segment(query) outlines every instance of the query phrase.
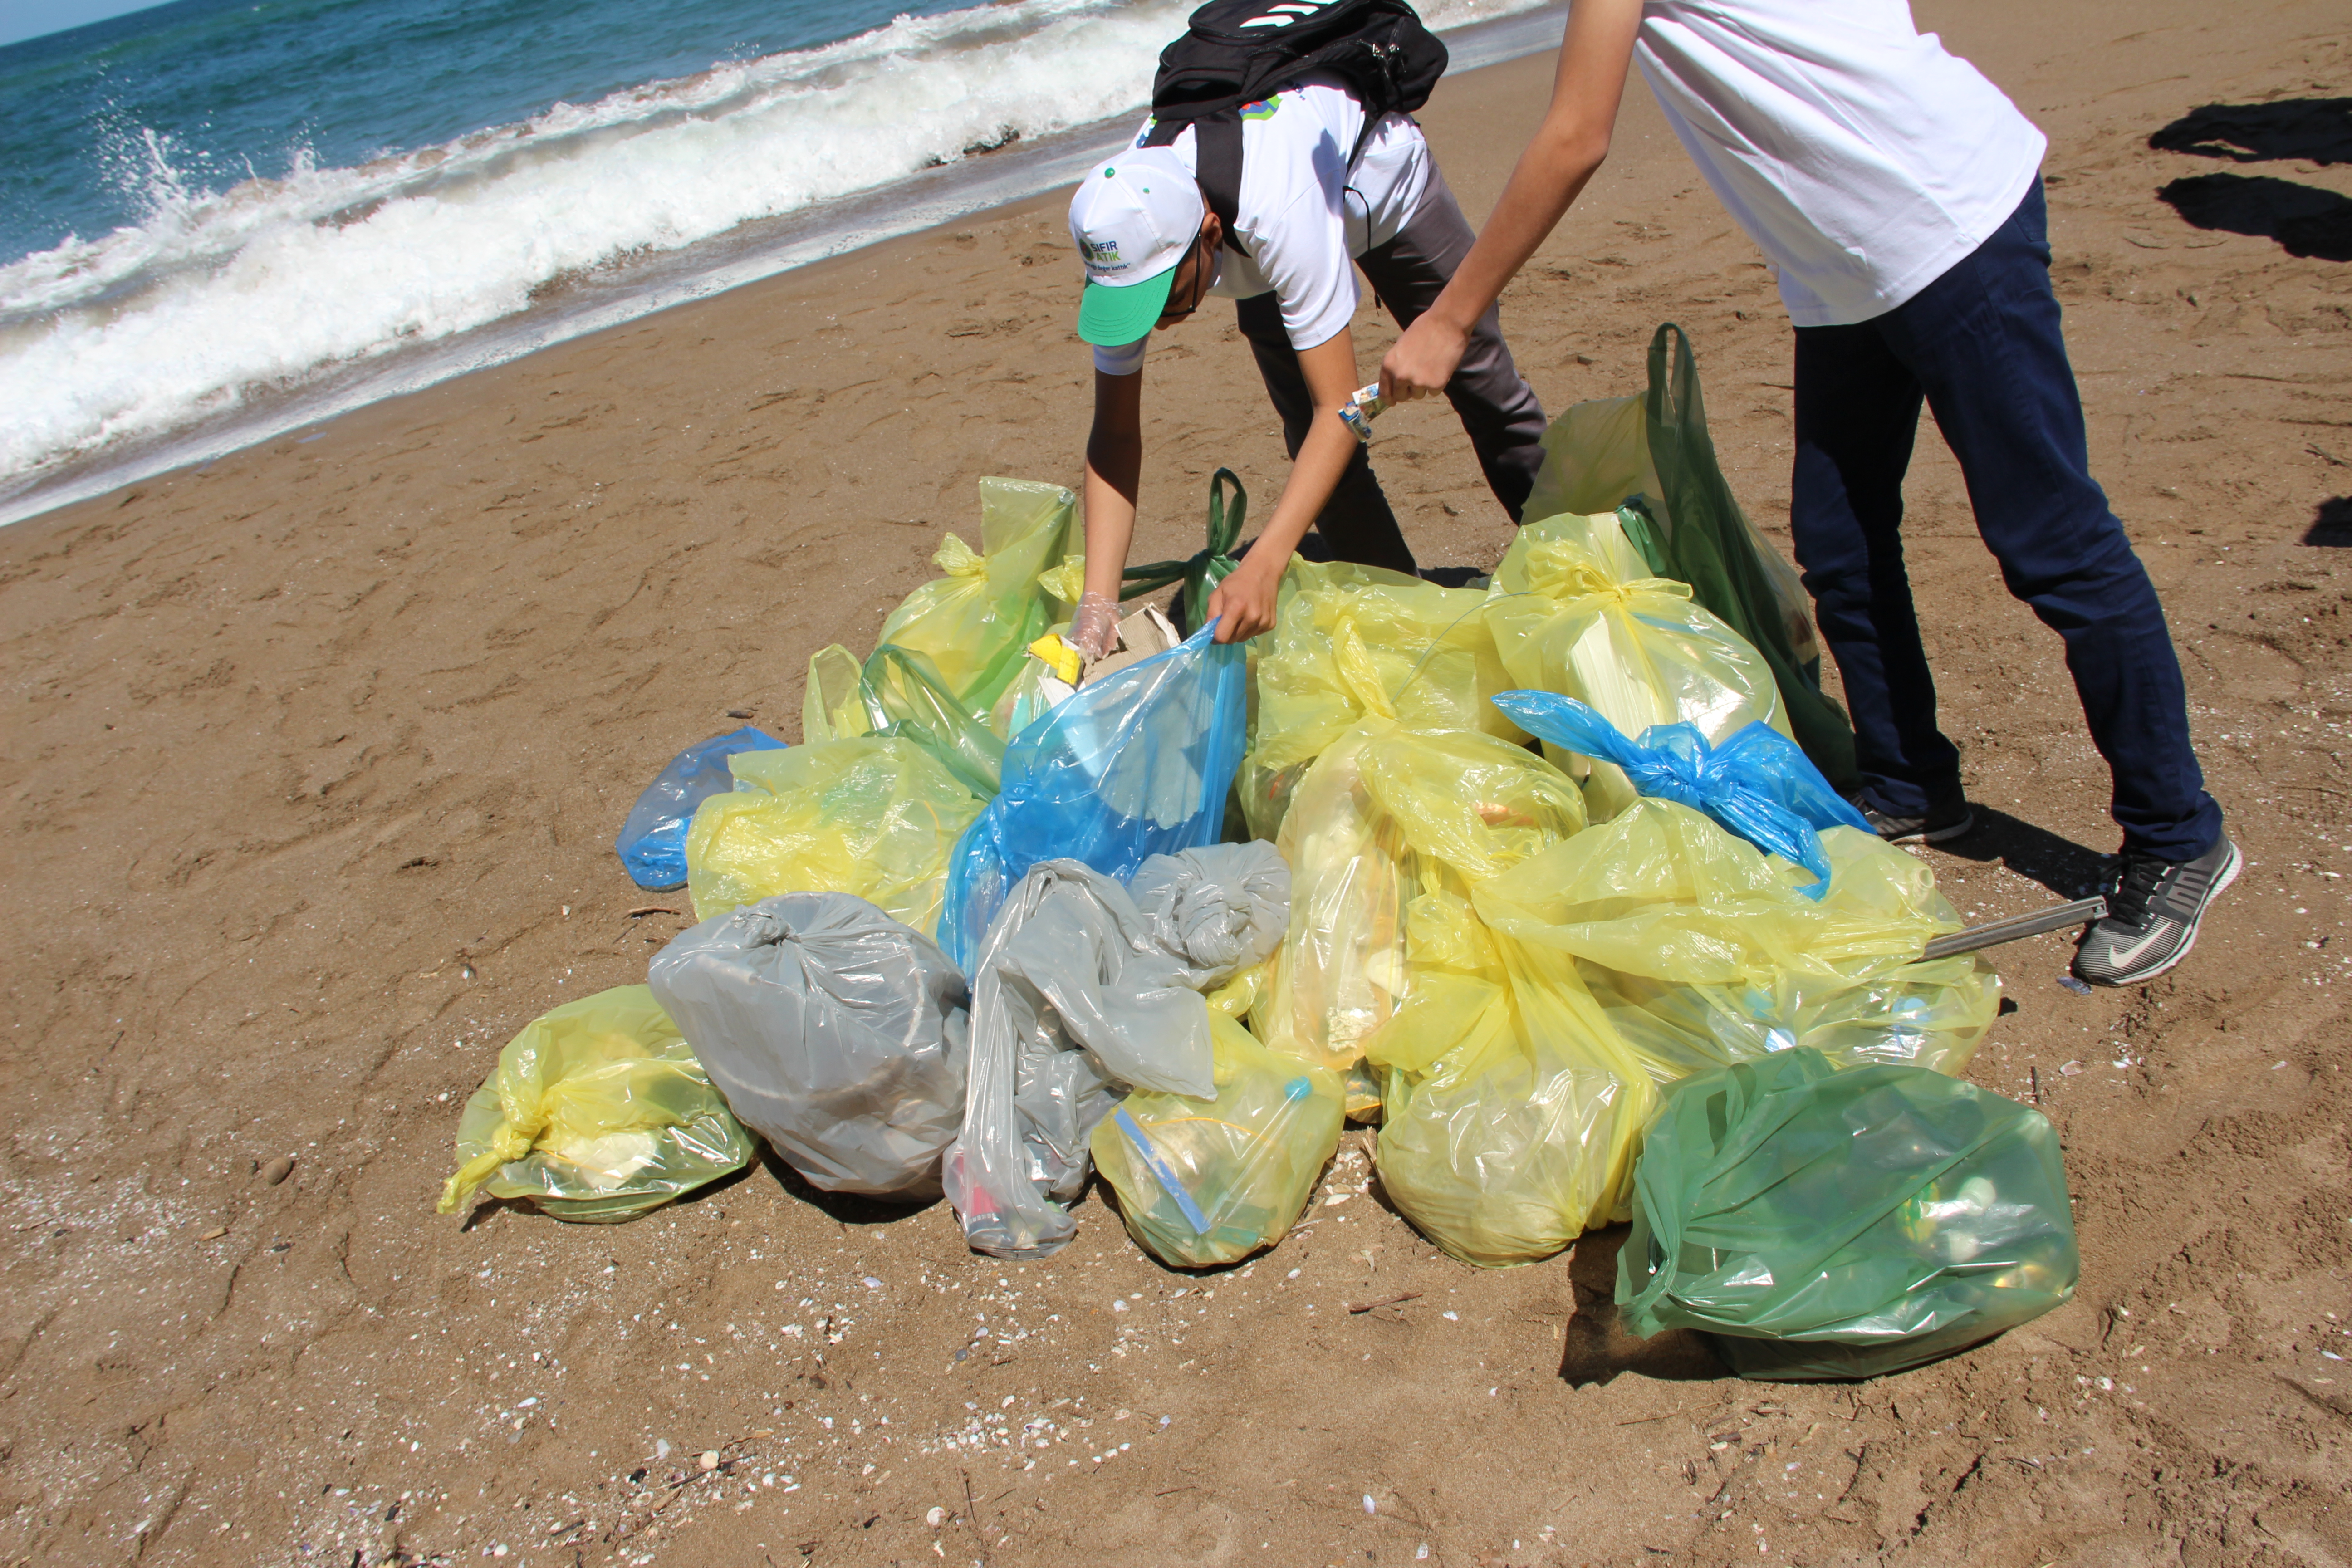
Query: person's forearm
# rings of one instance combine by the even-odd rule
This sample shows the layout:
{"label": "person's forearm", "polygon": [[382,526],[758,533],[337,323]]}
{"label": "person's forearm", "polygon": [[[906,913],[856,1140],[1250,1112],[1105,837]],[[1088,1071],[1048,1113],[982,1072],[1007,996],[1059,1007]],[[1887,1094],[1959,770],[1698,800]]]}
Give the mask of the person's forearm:
{"label": "person's forearm", "polygon": [[1089,442],[1083,490],[1086,551],[1085,591],[1118,601],[1136,516],[1141,455],[1140,442],[1112,437]]}
{"label": "person's forearm", "polygon": [[1279,574],[1331,497],[1359,446],[1357,438],[1339,416],[1339,403],[1318,406],[1273,513],[1249,557],[1255,563],[1262,552],[1266,561],[1263,569]]}

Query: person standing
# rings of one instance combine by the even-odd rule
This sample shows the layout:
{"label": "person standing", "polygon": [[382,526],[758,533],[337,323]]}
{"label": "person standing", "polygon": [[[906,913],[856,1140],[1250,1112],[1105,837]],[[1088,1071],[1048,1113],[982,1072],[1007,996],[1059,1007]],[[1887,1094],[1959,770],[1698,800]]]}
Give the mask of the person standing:
{"label": "person standing", "polygon": [[1791,539],[1853,714],[1863,784],[1856,803],[1886,839],[1941,841],[1971,828],[1955,745],[1943,734],[1902,552],[1902,487],[1924,402],[1960,464],[1979,528],[2011,591],[2061,637],[2091,735],[2113,774],[2112,814],[2124,836],[2104,917],[2084,931],[2073,967],[2088,983],[2126,985],[2163,973],[2189,952],[2205,912],[2242,865],[2192,750],[2179,665],[2153,584],[2089,469],[2084,417],[2050,279],[2040,132],[1979,71],[1916,28],[1906,0],[1574,0],[1548,110],[1486,226],[1446,288],[1383,360],[1382,395],[1410,400],[1445,384],[1465,333],[1560,219],[1602,161],[1633,61],[1710,185],[1772,265],[1795,331]]}

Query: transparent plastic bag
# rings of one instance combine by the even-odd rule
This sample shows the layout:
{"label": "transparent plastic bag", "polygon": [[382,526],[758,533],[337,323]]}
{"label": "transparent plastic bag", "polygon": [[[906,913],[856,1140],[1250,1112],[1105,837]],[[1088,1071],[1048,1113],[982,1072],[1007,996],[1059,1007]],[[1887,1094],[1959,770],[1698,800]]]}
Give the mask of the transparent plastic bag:
{"label": "transparent plastic bag", "polygon": [[1900,1371],[1981,1342],[2070,1300],[2081,1266],[2056,1135],[2041,1114],[1963,1081],[1902,1065],[1836,1069],[1818,1053],[1802,1047],[1685,1079],[1667,1091],[1637,1169],[1633,1230],[1620,1253],[1616,1299],[1625,1328],[1643,1337],[1674,1327],[1704,1330],[1741,1376],[1783,1380],[1861,1378]]}
{"label": "transparent plastic bag", "polygon": [[[1123,1094],[1140,1089],[1203,1099],[1215,1093],[1210,1010],[1200,993],[1261,962],[1278,939],[1286,910],[1261,898],[1279,861],[1265,845],[1220,846],[1181,868],[1154,858],[1138,876],[1153,907],[1147,909],[1116,880],[1069,859],[1044,862],[1026,873],[1001,910],[972,968],[972,1055],[964,1126],[945,1160],[944,1184],[973,1248],[1003,1258],[1044,1257],[1066,1245],[1076,1227],[1063,1207],[1081,1192],[1087,1171],[1087,1137]],[[1245,912],[1238,937],[1222,921],[1188,924],[1169,919],[1170,893],[1204,866],[1227,888],[1230,907]],[[1162,945],[1162,936],[1189,930],[1212,938],[1201,952]]]}
{"label": "transparent plastic bag", "polygon": [[837,893],[793,893],[743,906],[677,935],[651,962],[647,982],[656,1000],[692,1037],[702,1066],[740,1119],[767,1140],[783,1160],[818,1188],[891,1199],[927,1200],[940,1195],[940,1157],[961,1126],[967,1087],[968,1030],[966,982],[931,941],[862,900]]}
{"label": "transparent plastic bag", "polygon": [[[1612,514],[1555,517],[1524,526],[1496,572],[1486,615],[1503,662],[1517,686],[1573,697],[1591,706],[1624,733],[1637,734],[1654,725],[1689,721],[1717,743],[1753,721],[1787,732],[1788,725],[1770,671],[1756,652],[1711,613],[1693,603],[1688,586],[1662,578],[1627,575],[1646,569]],[[1587,790],[1597,816],[1612,816],[1634,794],[1614,765],[1595,763]],[[1554,752],[1554,761],[1570,766],[1566,752]]]}
{"label": "transparent plastic bag", "polygon": [[1747,725],[1716,746],[1693,724],[1654,725],[1632,741],[1588,705],[1550,692],[1514,691],[1498,695],[1495,704],[1544,742],[1570,752],[1618,765],[1639,794],[1689,805],[1758,847],[1801,865],[1819,879],[1803,893],[1817,900],[1827,889],[1830,869],[1818,830],[1838,825],[1874,832],[1867,819],[1835,792],[1794,742],[1762,724]]}
{"label": "transparent plastic bag", "polygon": [[686,837],[693,812],[704,798],[736,787],[726,759],[740,752],[761,749],[782,749],[786,744],[751,726],[686,749],[672,760],[639,796],[616,836],[615,849],[635,883],[650,890],[665,890],[683,886],[687,880]]}
{"label": "transparent plastic bag", "polygon": [[956,699],[972,712],[987,713],[1014,677],[1027,647],[1055,620],[1055,598],[1038,579],[1070,552],[1076,496],[1059,485],[989,477],[980,481],[982,551],[977,554],[956,535],[949,533],[933,561],[946,575],[918,587],[886,618],[877,640],[927,656]]}
{"label": "transparent plastic bag", "polygon": [[1002,790],[954,847],[938,939],[952,959],[970,972],[991,924],[1012,888],[1033,866],[1048,859],[1070,858],[1118,879],[1129,877],[1150,857],[1216,842],[1244,741],[1246,673],[1242,646],[1215,644],[1206,627],[1176,648],[1086,686],[1019,736],[1005,752]]}
{"label": "transparent plastic bag", "polygon": [[925,655],[885,642],[860,666],[837,644],[813,655],[803,701],[803,743],[867,735],[903,738],[926,750],[971,792],[984,800],[997,792],[1004,744],[983,714],[971,711],[956,697],[933,662]]}
{"label": "transparent plastic bag", "polygon": [[1349,563],[1293,561],[1270,647],[1261,652],[1255,671],[1256,730],[1250,763],[1273,773],[1312,760],[1354,725],[1366,720],[1391,720],[1418,731],[1482,731],[1516,742],[1526,737],[1487,700],[1511,686],[1484,615],[1484,593],[1442,587],[1391,571]]}
{"label": "transparent plastic bag", "polygon": [[1540,756],[1490,735],[1463,731],[1422,735],[1390,725],[1366,724],[1345,735],[1324,752],[1301,780],[1277,844],[1292,868],[1290,924],[1269,994],[1254,1016],[1260,1037],[1270,1047],[1338,1070],[1361,1056],[1364,1040],[1393,1013],[1406,985],[1404,905],[1421,889],[1448,869],[1461,879],[1483,879],[1581,828],[1584,805],[1574,784]]}
{"label": "transparent plastic bag", "polygon": [[556,1008],[528,1025],[500,1052],[497,1068],[466,1104],[456,1138],[457,1168],[437,1201],[438,1213],[455,1213],[478,1191],[503,1199],[529,1199],[557,1219],[606,1223],[628,1220],[749,1163],[757,1150],[647,986],[617,987]]}
{"label": "transparent plastic bag", "polygon": [[1757,531],[1738,505],[1718,465],[1708,434],[1694,353],[1679,326],[1661,325],[1650,347],[1646,394],[1573,405],[1556,419],[1542,439],[1546,457],[1522,515],[1528,520],[1610,510],[1638,496],[1650,526],[1635,526],[1651,574],[1689,584],[1696,598],[1756,649],[1772,671],[1795,737],[1829,778],[1845,786],[1853,783],[1853,732],[1843,712],[1819,689],[1821,649],[1811,624],[1811,606],[1795,568]]}
{"label": "transparent plastic bag", "polygon": [[1651,798],[1479,886],[1475,905],[1491,928],[1530,948],[1571,957],[1582,981],[1653,1078],[1663,1082],[1721,1063],[1807,1044],[1844,1062],[1900,1060],[1954,1073],[1966,1065],[1999,1009],[1999,976],[1973,958],[1920,962],[1925,942],[1961,923],[1921,861],[1861,830],[1834,826],[1820,835],[1831,876],[1825,895],[1807,897],[1809,875],[1785,859],[1767,856],[1689,806]]}
{"label": "transparent plastic bag", "polygon": [[688,884],[698,920],[708,920],[742,904],[789,891],[841,892],[866,899],[902,923],[928,932],[938,918],[950,856],[958,837],[981,812],[982,803],[927,750],[903,738],[860,736],[779,751],[740,753],[730,763],[740,787],[734,793],[709,797],[698,810],[688,838]]}
{"label": "transparent plastic bag", "polygon": [[1336,1147],[1342,1123],[1343,1094],[1339,1079],[1325,1069],[1271,1053],[1235,1021],[1212,1010],[1215,1091],[1213,1099],[1144,1092],[1131,1095],[1094,1128],[1090,1142],[1096,1166],[1117,1193],[1123,1222],[1139,1243],[1171,1268],[1204,1268],[1230,1263],[1280,1239],[1297,1218]]}

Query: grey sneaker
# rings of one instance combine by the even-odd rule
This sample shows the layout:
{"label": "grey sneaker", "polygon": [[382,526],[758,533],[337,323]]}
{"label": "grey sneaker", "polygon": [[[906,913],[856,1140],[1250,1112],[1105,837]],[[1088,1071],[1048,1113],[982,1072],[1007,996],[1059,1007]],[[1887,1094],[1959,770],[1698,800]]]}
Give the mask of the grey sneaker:
{"label": "grey sneaker", "polygon": [[1964,797],[1957,793],[1933,802],[1925,813],[1898,815],[1882,811],[1859,795],[1849,798],[1883,840],[1891,843],[1924,842],[1939,843],[1967,834],[1974,826],[1973,815]]}
{"label": "grey sneaker", "polygon": [[2188,954],[2195,941],[2202,916],[2214,899],[2235,879],[2242,863],[2240,852],[2225,832],[2211,848],[2191,861],[2176,863],[2126,852],[2120,859],[2108,895],[2109,914],[2086,929],[2073,963],[2074,973],[2084,981],[2101,985],[2126,985],[2144,982],[2170,969]]}

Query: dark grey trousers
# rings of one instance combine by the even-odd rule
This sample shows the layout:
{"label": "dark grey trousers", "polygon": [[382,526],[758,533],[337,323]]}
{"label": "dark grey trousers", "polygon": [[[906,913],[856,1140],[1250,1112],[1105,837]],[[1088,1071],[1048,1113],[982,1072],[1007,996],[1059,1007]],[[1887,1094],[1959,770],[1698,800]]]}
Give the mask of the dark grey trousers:
{"label": "dark grey trousers", "polygon": [[[1541,462],[1546,417],[1533,391],[1518,373],[1499,328],[1499,312],[1492,308],[1479,321],[1446,394],[1469,437],[1491,489],[1516,522]],[[1357,258],[1381,302],[1402,328],[1409,326],[1434,302],[1475,238],[1441,172],[1433,164],[1422,204],[1394,238]],[[1416,563],[1364,449],[1359,448],[1316,523],[1333,558],[1412,573]],[[1236,302],[1239,328],[1250,342],[1271,400],[1283,422],[1286,447],[1295,459],[1314,417],[1314,403],[1283,324],[1278,299],[1271,292]]]}

